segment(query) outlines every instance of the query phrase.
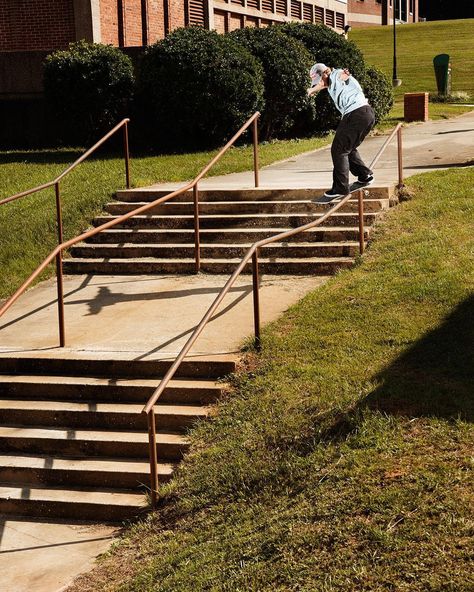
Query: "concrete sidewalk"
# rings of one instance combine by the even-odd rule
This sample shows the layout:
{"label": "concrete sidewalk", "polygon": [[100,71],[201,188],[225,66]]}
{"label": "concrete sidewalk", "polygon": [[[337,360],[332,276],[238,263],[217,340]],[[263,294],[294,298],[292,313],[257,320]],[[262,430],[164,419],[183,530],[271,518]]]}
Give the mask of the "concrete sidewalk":
{"label": "concrete sidewalk", "polygon": [[[117,359],[145,359],[175,356],[220,290],[229,276],[208,275],[168,276],[69,276],[64,280],[67,350],[57,348],[58,338],[55,280],[40,283],[20,299],[0,321],[0,356],[10,356],[32,353],[38,356],[101,356],[112,353]],[[107,549],[115,530],[108,527],[51,523],[3,516],[0,532],[0,568],[2,575],[0,590],[7,592],[56,592],[74,577],[90,567],[94,556]],[[438,169],[464,165],[474,160],[474,111],[451,120],[412,125],[405,129],[403,134],[405,176]],[[253,332],[251,278],[242,275],[192,350],[193,355],[236,354],[241,343]],[[261,169],[261,186],[268,188],[328,188],[332,182],[331,148],[327,147]],[[260,298],[263,324],[272,321],[309,291],[315,289],[328,279],[319,277],[263,276]],[[248,188],[253,187],[253,172],[203,179],[201,189]],[[375,171],[376,185],[390,185],[397,182],[396,141],[382,158]],[[384,137],[367,138],[360,150],[368,163],[383,143]],[[175,189],[177,184],[153,186],[145,190]]]}
{"label": "concrete sidewalk", "polygon": [[[412,124],[403,129],[403,164],[405,177],[439,169],[461,166],[474,161],[474,110],[452,119]],[[332,184],[332,164],[330,146],[297,156],[262,168],[260,172],[260,184],[262,188],[330,188]],[[397,143],[395,138],[382,156],[375,168],[375,185],[393,185],[398,182]],[[253,171],[225,175],[202,179],[199,185],[200,189],[250,188],[254,187]],[[368,165],[385,141],[387,136],[372,136],[365,139],[359,151]],[[172,184],[158,184],[148,187],[150,191],[158,189],[171,191],[182,185]]]}

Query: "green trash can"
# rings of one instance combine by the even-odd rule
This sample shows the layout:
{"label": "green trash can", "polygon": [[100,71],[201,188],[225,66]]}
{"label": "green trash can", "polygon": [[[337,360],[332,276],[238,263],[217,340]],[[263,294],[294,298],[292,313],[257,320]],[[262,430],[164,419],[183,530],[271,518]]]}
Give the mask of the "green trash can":
{"label": "green trash can", "polygon": [[447,96],[451,94],[451,71],[450,56],[447,54],[438,54],[433,60],[434,68],[435,72],[438,91],[438,95]]}

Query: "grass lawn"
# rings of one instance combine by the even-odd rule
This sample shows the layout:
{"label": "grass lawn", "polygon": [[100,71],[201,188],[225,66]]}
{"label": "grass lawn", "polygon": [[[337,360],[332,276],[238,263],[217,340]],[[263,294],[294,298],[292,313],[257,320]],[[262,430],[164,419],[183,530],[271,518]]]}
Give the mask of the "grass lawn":
{"label": "grass lawn", "polygon": [[[432,60],[437,54],[446,53],[450,55],[452,67],[452,92],[462,91],[470,94],[474,100],[474,79],[472,75],[474,64],[474,19],[438,21],[401,25],[397,27],[397,76],[403,80],[401,87],[395,89],[396,97],[402,97],[405,92],[437,92],[436,82]],[[367,62],[380,68],[391,78],[393,59],[393,27],[384,27],[354,29],[350,34],[350,39],[356,43],[362,51]]]}
{"label": "grass lawn", "polygon": [[248,352],[242,372],[233,378],[231,395],[220,404],[216,418],[198,425],[192,435],[193,447],[173,483],[163,490],[161,511],[132,528],[98,568],[75,583],[70,592],[222,591],[235,592],[352,592],[357,591],[466,592],[474,590],[473,451],[474,385],[474,168],[469,168],[419,175],[408,180],[415,198],[390,211],[363,259],[353,270],[340,273],[320,289],[310,294],[264,331],[262,355]]}
{"label": "grass lawn", "polygon": [[[2,281],[0,285],[0,299],[12,294],[56,245],[55,208],[54,187],[0,207],[0,260],[2,264]],[[84,162],[61,183],[65,240],[71,238],[88,228],[93,217],[100,213],[105,203],[111,200],[116,190],[125,185],[123,157],[93,158]],[[0,152],[1,199],[52,180],[80,155],[83,151],[65,150],[50,151]],[[181,182],[192,179],[209,162],[216,152],[200,152],[191,154],[136,157],[131,159],[131,180],[134,187],[144,186],[159,182]],[[331,141],[331,136],[324,138],[270,142],[261,144],[259,149],[260,165],[263,166],[294,155],[321,147]],[[233,147],[211,171],[208,175],[217,175],[251,169],[253,165],[253,147]],[[39,279],[44,279],[55,274],[53,265]]]}

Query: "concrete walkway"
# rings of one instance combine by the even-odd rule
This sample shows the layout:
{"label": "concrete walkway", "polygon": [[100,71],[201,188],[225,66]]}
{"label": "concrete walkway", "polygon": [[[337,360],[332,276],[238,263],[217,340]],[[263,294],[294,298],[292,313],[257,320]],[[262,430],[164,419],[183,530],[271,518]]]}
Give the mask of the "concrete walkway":
{"label": "concrete walkway", "polygon": [[[57,348],[57,323],[55,282],[50,280],[39,285],[23,296],[0,321],[0,355],[6,356],[30,353],[40,356],[99,356],[113,353],[116,358],[143,359],[175,356],[229,276],[69,276],[65,282],[67,350]],[[0,524],[0,550],[1,592],[56,592],[74,577],[89,568],[94,556],[108,548],[115,529],[88,525],[56,524],[4,517]],[[451,120],[412,125],[404,130],[404,154],[405,176],[455,166],[463,166],[474,160],[474,111]],[[194,347],[193,356],[235,353],[253,329],[251,278],[242,276]],[[330,188],[332,167],[329,147],[265,167],[261,172],[261,186],[283,188]],[[321,285],[328,278],[264,276],[261,291],[262,322],[269,323],[305,294]],[[204,179],[201,188],[247,188],[253,186],[253,176],[251,172]],[[377,185],[397,183],[396,142],[381,159],[375,173]],[[364,143],[360,153],[369,162],[384,141],[384,137],[370,137]],[[148,189],[175,189],[174,184],[154,186]]]}
{"label": "concrete walkway", "polygon": [[[403,161],[405,177],[438,169],[462,166],[474,160],[474,111],[451,119],[412,124],[403,129]],[[263,188],[330,188],[332,184],[332,164],[329,146],[315,151],[309,152],[263,168],[260,172],[260,183]],[[398,183],[397,154],[397,143],[395,138],[382,156],[375,168],[375,185],[392,185]],[[248,172],[205,178],[199,184],[200,189],[250,188],[254,186],[253,172]],[[359,151],[368,165],[385,141],[386,136],[373,136],[366,138]],[[175,190],[178,184],[158,184],[150,187],[149,190],[164,189]]]}

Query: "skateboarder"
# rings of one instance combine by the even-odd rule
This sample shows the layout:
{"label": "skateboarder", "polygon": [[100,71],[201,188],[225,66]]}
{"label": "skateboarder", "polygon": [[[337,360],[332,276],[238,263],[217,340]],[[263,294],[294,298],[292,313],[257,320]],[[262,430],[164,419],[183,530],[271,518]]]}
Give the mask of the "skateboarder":
{"label": "skateboarder", "polygon": [[[365,165],[360,156],[357,149],[374,125],[375,119],[374,111],[368,103],[358,82],[347,69],[332,69],[321,63],[317,63],[310,69],[311,86],[308,90],[308,97],[326,88],[332,100],[342,116],[331,147],[331,152],[333,164],[333,185],[318,202],[324,201],[328,202],[346,195],[354,190],[371,184],[374,179],[372,171]],[[359,179],[354,184],[349,185],[349,171]]]}

